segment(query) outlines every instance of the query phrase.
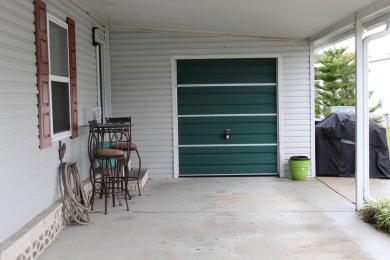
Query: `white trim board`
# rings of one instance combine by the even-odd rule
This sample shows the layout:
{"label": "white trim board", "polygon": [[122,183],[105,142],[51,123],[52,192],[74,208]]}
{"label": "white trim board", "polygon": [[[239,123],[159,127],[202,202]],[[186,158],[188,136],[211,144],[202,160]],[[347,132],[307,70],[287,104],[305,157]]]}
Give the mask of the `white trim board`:
{"label": "white trim board", "polygon": [[176,89],[177,83],[177,61],[178,60],[173,57],[171,57],[171,71],[172,93],[172,107],[173,121],[172,119],[173,127],[173,168],[174,178],[178,178],[179,176],[179,159],[178,134],[178,115],[177,104],[178,106],[177,99],[177,87]]}
{"label": "white trim board", "polygon": [[277,58],[277,67],[278,65],[277,74],[277,116],[278,122],[277,126],[278,140],[278,156],[279,174],[280,178],[285,176],[284,169],[284,142],[283,135],[284,131],[283,126],[283,87],[282,66],[282,55],[278,55]]}

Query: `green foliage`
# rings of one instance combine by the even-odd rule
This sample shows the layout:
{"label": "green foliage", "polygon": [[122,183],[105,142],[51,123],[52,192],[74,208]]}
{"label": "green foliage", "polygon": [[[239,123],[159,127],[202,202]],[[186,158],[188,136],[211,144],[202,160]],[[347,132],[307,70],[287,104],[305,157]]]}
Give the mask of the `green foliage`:
{"label": "green foliage", "polygon": [[385,232],[390,234],[390,200],[384,199],[385,200],[381,200],[370,202],[368,206],[364,207],[361,211],[361,214],[365,222],[370,223],[377,229]]}
{"label": "green foliage", "polygon": [[[356,102],[355,90],[356,86],[355,79],[355,74],[356,68],[353,53],[346,53],[347,48],[333,48],[323,52],[323,54],[316,57],[316,62],[321,65],[321,66],[316,69],[316,75],[315,73],[316,81],[315,86],[318,93],[315,106],[315,114],[317,118],[324,118],[330,114],[330,108],[333,106],[355,106]],[[379,104],[369,109],[371,113],[375,111],[381,106]],[[373,95],[371,91],[370,96]]]}

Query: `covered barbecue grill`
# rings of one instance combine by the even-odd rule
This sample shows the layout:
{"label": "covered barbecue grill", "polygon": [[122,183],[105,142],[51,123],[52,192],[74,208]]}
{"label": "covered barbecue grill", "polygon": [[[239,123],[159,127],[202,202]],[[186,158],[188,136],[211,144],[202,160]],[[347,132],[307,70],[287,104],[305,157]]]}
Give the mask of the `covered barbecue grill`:
{"label": "covered barbecue grill", "polygon": [[[344,113],[333,113],[317,124],[315,128],[316,146],[316,170],[317,176],[350,177],[355,177],[355,115]],[[386,178],[390,178],[390,164],[386,134],[386,129],[370,119],[369,127],[370,157],[370,178],[376,178],[381,179]]]}

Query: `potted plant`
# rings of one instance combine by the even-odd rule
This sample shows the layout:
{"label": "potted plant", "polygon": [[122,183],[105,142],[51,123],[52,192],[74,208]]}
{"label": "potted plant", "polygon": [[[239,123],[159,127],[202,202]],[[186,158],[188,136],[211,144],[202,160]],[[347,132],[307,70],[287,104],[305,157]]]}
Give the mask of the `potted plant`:
{"label": "potted plant", "polygon": [[291,156],[289,160],[289,164],[292,178],[293,180],[302,181],[306,180],[308,173],[310,165],[310,159],[306,156]]}

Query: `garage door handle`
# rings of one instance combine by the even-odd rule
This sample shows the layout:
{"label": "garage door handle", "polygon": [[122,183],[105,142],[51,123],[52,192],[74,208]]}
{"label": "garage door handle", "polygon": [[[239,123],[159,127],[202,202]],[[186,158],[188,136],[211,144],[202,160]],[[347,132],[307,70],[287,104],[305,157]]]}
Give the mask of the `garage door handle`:
{"label": "garage door handle", "polygon": [[230,139],[231,133],[231,129],[228,129],[228,128],[224,130],[225,134],[225,139],[228,140]]}

